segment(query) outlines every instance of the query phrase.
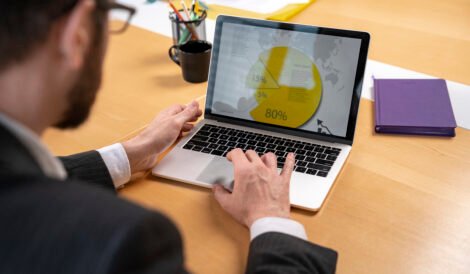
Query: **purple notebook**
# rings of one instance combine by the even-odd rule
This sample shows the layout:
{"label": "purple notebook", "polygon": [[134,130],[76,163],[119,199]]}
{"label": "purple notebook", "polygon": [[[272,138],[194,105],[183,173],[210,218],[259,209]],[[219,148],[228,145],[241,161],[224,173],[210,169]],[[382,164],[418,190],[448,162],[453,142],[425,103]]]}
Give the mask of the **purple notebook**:
{"label": "purple notebook", "polygon": [[451,104],[445,80],[439,79],[374,79],[375,105],[375,131],[381,133],[410,134],[444,136],[455,136],[455,131],[456,123]]}

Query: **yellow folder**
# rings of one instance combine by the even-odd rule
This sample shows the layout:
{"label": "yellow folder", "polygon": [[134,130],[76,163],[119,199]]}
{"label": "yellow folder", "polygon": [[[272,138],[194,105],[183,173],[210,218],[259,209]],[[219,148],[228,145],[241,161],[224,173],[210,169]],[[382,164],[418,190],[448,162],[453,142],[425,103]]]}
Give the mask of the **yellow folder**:
{"label": "yellow folder", "polygon": [[292,4],[287,5],[283,8],[279,10],[272,13],[266,13],[266,14],[250,11],[233,8],[219,5],[209,5],[208,16],[209,18],[214,19],[218,16],[216,15],[223,14],[244,17],[282,21],[286,21],[292,17],[300,12],[314,2],[316,0],[310,0],[308,3]]}

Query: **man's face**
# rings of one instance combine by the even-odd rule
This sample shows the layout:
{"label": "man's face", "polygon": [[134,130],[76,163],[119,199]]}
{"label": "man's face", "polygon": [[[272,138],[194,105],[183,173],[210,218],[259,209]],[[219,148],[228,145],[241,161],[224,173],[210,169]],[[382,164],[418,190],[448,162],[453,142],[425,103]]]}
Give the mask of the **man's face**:
{"label": "man's face", "polygon": [[93,20],[98,20],[95,22],[96,28],[92,30],[93,32],[92,37],[94,38],[91,42],[89,51],[85,59],[83,67],[76,82],[68,93],[67,108],[63,115],[62,119],[54,126],[62,129],[69,128],[75,128],[84,122],[88,117],[92,106],[95,100],[97,92],[100,86],[102,77],[102,65],[104,57],[106,42],[106,31],[103,30],[106,28],[104,21],[107,19],[99,18],[93,18]]}

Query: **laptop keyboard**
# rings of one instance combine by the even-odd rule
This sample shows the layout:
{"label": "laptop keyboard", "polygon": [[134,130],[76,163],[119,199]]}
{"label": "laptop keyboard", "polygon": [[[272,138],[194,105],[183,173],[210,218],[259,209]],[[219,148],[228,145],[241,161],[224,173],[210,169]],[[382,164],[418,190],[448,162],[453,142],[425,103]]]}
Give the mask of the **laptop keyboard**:
{"label": "laptop keyboard", "polygon": [[191,150],[203,153],[225,157],[229,151],[235,148],[239,148],[244,151],[253,150],[261,155],[270,152],[274,153],[277,157],[278,163],[278,168],[282,168],[285,162],[285,158],[289,152],[293,152],[297,156],[294,171],[324,177],[326,177],[342,149],[332,147],[272,136],[219,126],[206,124],[183,146],[183,149]]}

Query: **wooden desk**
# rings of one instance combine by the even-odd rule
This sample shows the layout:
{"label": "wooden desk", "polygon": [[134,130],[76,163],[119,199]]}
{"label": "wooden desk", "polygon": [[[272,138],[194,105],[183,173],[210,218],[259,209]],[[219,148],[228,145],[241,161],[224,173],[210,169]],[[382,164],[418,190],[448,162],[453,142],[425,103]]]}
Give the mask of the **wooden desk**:
{"label": "wooden desk", "polygon": [[[457,128],[457,137],[452,139],[440,138],[386,136],[373,134],[372,102],[362,99],[355,142],[348,162],[336,182],[323,208],[316,214],[293,209],[292,217],[304,224],[311,241],[334,248],[339,252],[338,273],[470,273],[470,131]],[[325,1],[320,0],[293,21],[367,30],[372,33],[372,58],[465,83],[470,84],[468,75],[470,14],[467,1],[402,1],[384,2],[370,0],[346,1],[335,0]],[[171,43],[170,39],[135,28],[130,28],[125,34],[111,37],[103,86],[90,120],[79,130],[68,132],[48,131],[44,139],[56,154],[66,154],[100,147],[123,139],[137,132],[161,109],[173,103],[187,102],[194,98],[204,99],[206,84],[186,84],[181,78],[179,68],[170,61],[166,52]],[[199,273],[243,273],[248,247],[248,231],[236,223],[219,208],[209,190],[155,178],[147,174],[120,191],[121,196],[153,209],[163,211],[177,223],[184,238],[186,262],[190,270]],[[434,18],[437,6],[446,8],[439,18]]]}

